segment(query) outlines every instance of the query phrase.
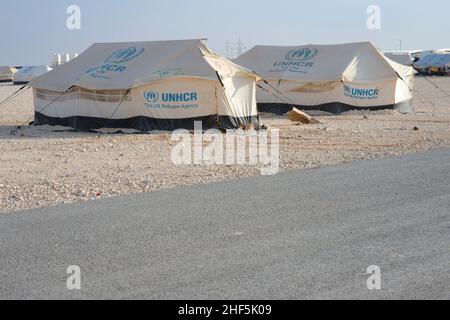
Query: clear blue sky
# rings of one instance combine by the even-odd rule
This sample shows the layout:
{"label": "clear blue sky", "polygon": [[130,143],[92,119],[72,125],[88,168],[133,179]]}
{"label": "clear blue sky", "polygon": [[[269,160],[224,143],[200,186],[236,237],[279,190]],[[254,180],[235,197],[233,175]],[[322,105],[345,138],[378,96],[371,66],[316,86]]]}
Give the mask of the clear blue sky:
{"label": "clear blue sky", "polygon": [[[227,40],[234,42],[240,37],[248,49],[257,44],[275,44],[279,45],[296,44],[371,41],[383,50],[394,50],[399,48],[398,38],[402,39],[404,49],[426,49],[450,47],[450,0],[412,1],[408,0],[256,0],[91,0],[0,0],[0,65],[15,65],[48,64],[55,52],[81,52],[94,42],[177,39],[208,37],[210,47],[225,55],[225,44]],[[71,4],[80,5],[82,12],[82,28],[79,32],[66,29],[66,9]],[[368,30],[366,26],[366,9],[372,3],[382,8],[382,29],[378,31]]]}

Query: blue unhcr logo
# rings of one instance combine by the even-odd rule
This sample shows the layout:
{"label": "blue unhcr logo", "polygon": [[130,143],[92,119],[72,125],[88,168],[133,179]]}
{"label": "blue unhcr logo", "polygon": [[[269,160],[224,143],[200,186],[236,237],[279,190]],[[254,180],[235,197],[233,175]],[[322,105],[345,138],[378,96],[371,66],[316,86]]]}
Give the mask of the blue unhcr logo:
{"label": "blue unhcr logo", "polygon": [[165,109],[169,110],[184,109],[196,109],[199,107],[198,102],[198,93],[196,92],[161,93],[153,91],[145,91],[143,95],[145,102],[145,106],[152,109]]}
{"label": "blue unhcr logo", "polygon": [[186,93],[163,93],[162,96],[162,100],[165,102],[190,102],[197,101],[198,99],[198,94],[194,92],[190,92]]}
{"label": "blue unhcr logo", "polygon": [[303,48],[290,51],[285,55],[284,60],[274,62],[274,69],[269,71],[278,73],[283,72],[287,72],[300,73],[307,74],[311,68],[315,65],[315,61],[310,61],[319,54],[319,50],[317,49]]}
{"label": "blue unhcr logo", "polygon": [[310,60],[319,54],[319,50],[317,49],[302,48],[302,49],[290,51],[286,56],[286,60],[293,61],[305,61]]}
{"label": "blue unhcr logo", "polygon": [[121,64],[132,60],[136,58],[142,54],[145,50],[145,48],[141,48],[132,47],[128,48],[121,49],[113,53],[112,55],[107,58],[105,62],[108,63]]}
{"label": "blue unhcr logo", "polygon": [[344,86],[344,95],[351,98],[360,99],[377,99],[379,96],[379,92],[380,90],[378,88],[364,89],[353,88],[349,86],[345,85]]}
{"label": "blue unhcr logo", "polygon": [[108,73],[113,72],[119,73],[123,72],[128,68],[122,64],[124,64],[140,56],[145,50],[144,48],[131,47],[118,50],[110,55],[105,61],[105,63],[99,66],[94,67],[87,70],[86,73],[90,75],[91,77],[106,80],[111,80],[112,78]]}
{"label": "blue unhcr logo", "polygon": [[152,103],[157,102],[159,99],[159,93],[153,91],[149,91],[144,93],[144,98],[147,102]]}
{"label": "blue unhcr logo", "polygon": [[178,93],[162,93],[161,96],[158,92],[150,91],[146,91],[148,92],[144,92],[144,98],[147,102],[151,103],[158,102],[160,99],[160,95],[161,97],[161,101],[164,102],[193,102],[198,100],[198,95],[196,92]]}

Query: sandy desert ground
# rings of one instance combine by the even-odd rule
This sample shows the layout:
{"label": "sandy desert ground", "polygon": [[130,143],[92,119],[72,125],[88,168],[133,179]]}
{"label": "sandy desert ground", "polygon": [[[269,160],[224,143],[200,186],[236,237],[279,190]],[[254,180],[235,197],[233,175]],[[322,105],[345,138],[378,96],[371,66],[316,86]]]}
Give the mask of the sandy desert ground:
{"label": "sandy desert ground", "polygon": [[[62,128],[26,126],[13,137],[8,133],[11,129],[33,116],[33,107],[31,90],[0,108],[0,213],[9,213],[24,209],[145,192],[194,184],[232,179],[260,174],[260,167],[231,165],[227,166],[174,166],[169,156],[175,143],[170,141],[170,134],[128,135],[104,135],[98,138],[96,134],[55,131]],[[317,118],[324,124],[318,125],[296,125],[283,117],[264,116],[263,120],[268,126],[281,129],[280,142],[281,169],[313,168],[359,160],[371,159],[403,154],[450,147],[450,78],[429,78],[445,91],[439,90],[424,78],[418,77],[416,81],[415,114],[404,115],[391,111],[367,112],[350,112],[340,116],[321,115]],[[0,88],[0,102],[19,87],[3,84]]]}

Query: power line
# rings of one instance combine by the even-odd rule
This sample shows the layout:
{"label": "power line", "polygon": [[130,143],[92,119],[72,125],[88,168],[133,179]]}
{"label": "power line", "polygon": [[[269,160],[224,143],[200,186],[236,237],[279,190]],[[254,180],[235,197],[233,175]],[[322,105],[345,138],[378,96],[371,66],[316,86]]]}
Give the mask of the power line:
{"label": "power line", "polygon": [[240,37],[237,42],[233,45],[230,45],[230,41],[226,41],[225,46],[226,55],[228,59],[232,60],[238,57],[244,53],[247,49],[245,45],[242,41]]}

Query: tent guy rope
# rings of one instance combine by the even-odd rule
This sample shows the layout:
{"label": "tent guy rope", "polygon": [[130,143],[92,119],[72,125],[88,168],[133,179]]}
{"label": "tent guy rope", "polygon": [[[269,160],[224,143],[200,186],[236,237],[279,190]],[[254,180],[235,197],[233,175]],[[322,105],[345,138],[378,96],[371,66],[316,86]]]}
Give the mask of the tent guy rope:
{"label": "tent guy rope", "polygon": [[[12,100],[16,97],[20,95],[20,94],[24,92],[28,89],[32,87],[25,85],[24,85],[16,91],[1,102],[0,101],[0,106],[1,106],[7,103]],[[25,88],[26,90],[24,90]]]}
{"label": "tent guy rope", "polygon": [[[73,90],[74,86],[71,86],[71,87],[59,95],[53,100],[43,108],[40,110],[39,111],[39,112],[43,112],[44,111],[50,106],[62,97],[68,93]],[[16,127],[16,129],[12,129],[10,132],[10,135],[16,135],[18,130],[20,130],[22,126],[26,125],[28,123],[33,119],[35,115],[34,115],[28,119],[22,124]]]}

